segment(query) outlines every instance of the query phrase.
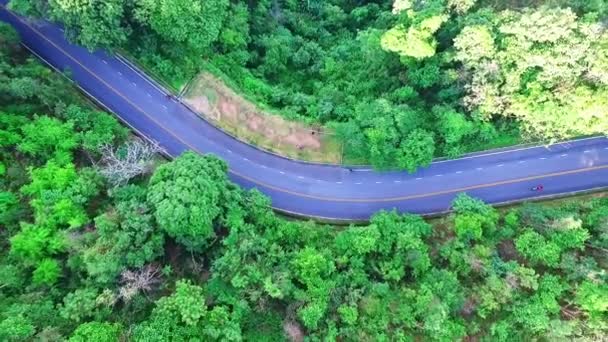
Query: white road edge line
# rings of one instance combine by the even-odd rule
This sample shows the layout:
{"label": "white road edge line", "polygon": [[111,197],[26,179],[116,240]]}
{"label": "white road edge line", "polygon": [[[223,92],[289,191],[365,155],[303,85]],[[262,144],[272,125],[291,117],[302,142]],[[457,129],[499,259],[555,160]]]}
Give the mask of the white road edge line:
{"label": "white road edge line", "polygon": [[420,180],[424,178],[421,177],[417,177],[419,178],[416,178],[416,180]]}
{"label": "white road edge line", "polygon": [[456,171],[456,174],[460,174],[464,172],[462,171]]}
{"label": "white road edge line", "polygon": [[116,54],[116,59],[118,60],[124,65],[128,68],[135,72],[139,77],[157,89],[164,94],[165,90],[162,86],[158,84],[145,75],[139,68],[134,68],[134,64],[126,58],[119,54]]}
{"label": "white road edge line", "polygon": [[561,157],[565,157],[569,154],[563,154],[561,155],[559,156]]}
{"label": "white road edge line", "polygon": [[585,150],[584,153],[590,153],[593,151],[589,150]]}
{"label": "white road edge line", "polygon": [[436,164],[448,162],[456,160],[463,160],[484,157],[502,154],[509,153],[517,152],[527,150],[538,148],[543,148],[546,150],[550,150],[550,147],[557,146],[568,143],[572,143],[590,140],[601,139],[606,139],[606,136],[594,136],[596,137],[591,137],[579,139],[574,139],[562,142],[556,142],[555,144],[543,145],[538,145],[507,150],[485,153],[453,159],[444,160],[436,161],[432,162],[432,164]]}

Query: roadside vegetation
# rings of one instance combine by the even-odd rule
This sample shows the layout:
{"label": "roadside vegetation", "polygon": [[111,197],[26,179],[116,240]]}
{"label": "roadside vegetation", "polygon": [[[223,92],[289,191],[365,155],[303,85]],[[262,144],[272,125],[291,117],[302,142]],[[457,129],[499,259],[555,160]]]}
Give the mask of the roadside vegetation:
{"label": "roadside vegetation", "polygon": [[111,115],[89,107],[63,77],[40,65],[21,48],[13,29],[0,23],[0,341],[276,341],[331,340],[360,341],[414,340],[445,341],[471,339],[498,341],[556,340],[571,339],[600,340],[608,334],[608,197],[569,202],[556,206],[526,205],[501,212],[463,193],[454,202],[455,213],[431,224],[417,216],[381,211],[366,225],[339,228],[283,219],[272,212],[267,198],[255,191],[243,191],[228,180],[224,161],[188,152],[168,163],[154,157],[160,148],[132,137]]}
{"label": "roadside vegetation", "polygon": [[288,118],[326,126],[335,131],[344,146],[344,160],[367,162],[378,168],[397,167],[411,171],[430,162],[434,156],[455,157],[467,152],[531,141],[546,141],[608,132],[608,35],[605,26],[608,4],[602,0],[510,1],[474,0],[316,1],[263,0],[249,3],[224,0],[151,0],[87,2],[32,0],[11,0],[10,7],[23,13],[41,15],[66,25],[68,34],[73,40],[90,48],[122,48],[178,89],[204,68],[220,73],[248,97]]}

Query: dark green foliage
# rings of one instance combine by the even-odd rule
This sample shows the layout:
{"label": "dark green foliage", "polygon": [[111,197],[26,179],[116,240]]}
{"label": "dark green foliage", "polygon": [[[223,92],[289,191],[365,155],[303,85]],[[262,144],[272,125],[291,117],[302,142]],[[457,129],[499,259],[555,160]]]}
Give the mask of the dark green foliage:
{"label": "dark green foliage", "polygon": [[139,268],[163,254],[164,235],[156,229],[151,209],[146,202],[146,189],[132,184],[124,187],[113,190],[112,197],[115,203],[115,207],[95,219],[97,238],[94,244],[84,251],[83,259],[89,275],[103,283],[110,283],[115,280],[120,272],[129,268]]}

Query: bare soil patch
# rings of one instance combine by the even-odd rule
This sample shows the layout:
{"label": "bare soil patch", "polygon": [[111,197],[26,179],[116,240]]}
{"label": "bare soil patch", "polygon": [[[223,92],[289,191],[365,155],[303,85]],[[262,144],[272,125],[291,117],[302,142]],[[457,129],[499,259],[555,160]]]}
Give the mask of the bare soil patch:
{"label": "bare soil patch", "polygon": [[228,87],[219,79],[207,72],[202,72],[192,82],[182,97],[183,101],[196,111],[200,115],[242,140],[278,154],[289,157],[308,161],[341,163],[341,145],[330,131],[320,127],[314,127],[300,122],[290,121],[279,116],[260,109]]}

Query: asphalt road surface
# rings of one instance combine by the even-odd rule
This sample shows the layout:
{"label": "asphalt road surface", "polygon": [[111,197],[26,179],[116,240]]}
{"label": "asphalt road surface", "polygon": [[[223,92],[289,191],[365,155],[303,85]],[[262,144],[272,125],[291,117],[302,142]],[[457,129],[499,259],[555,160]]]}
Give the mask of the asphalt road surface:
{"label": "asphalt road surface", "polygon": [[[377,172],[364,168],[349,169],[338,166],[314,164],[289,160],[263,151],[235,139],[203,120],[178,101],[167,97],[160,87],[123,60],[99,51],[92,53],[67,41],[61,28],[47,22],[19,17],[4,7],[6,0],[0,0],[0,20],[10,23],[19,33],[25,46],[56,69],[69,71],[75,83],[139,134],[156,141],[173,157],[187,150],[214,154],[227,161],[230,168],[229,175],[234,182],[246,188],[257,188],[271,198],[274,209],[288,213],[322,219],[345,220],[366,220],[376,211],[395,208],[399,211],[426,214],[447,211],[452,200],[461,191],[490,203],[497,203],[599,188],[608,186],[608,140],[604,137],[590,138],[544,147],[523,148],[473,155],[454,160],[436,162],[414,174],[402,172]],[[542,192],[530,191],[538,183],[545,187]]]}

